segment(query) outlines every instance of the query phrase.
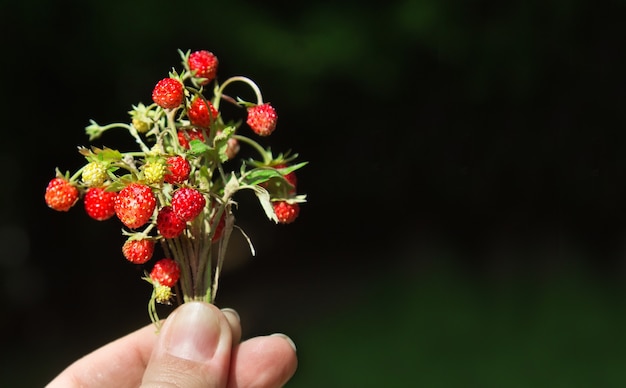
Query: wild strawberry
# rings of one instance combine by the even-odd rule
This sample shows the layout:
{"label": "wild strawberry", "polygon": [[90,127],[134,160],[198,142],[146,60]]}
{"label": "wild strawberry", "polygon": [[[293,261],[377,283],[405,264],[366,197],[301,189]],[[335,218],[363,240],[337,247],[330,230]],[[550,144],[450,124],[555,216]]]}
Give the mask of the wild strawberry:
{"label": "wild strawberry", "polygon": [[152,158],[145,163],[142,168],[144,182],[149,185],[154,184],[158,184],[162,183],[167,170],[166,163],[165,159],[161,158]]}
{"label": "wild strawberry", "polygon": [[169,287],[173,287],[179,279],[180,275],[180,268],[178,264],[173,260],[169,258],[165,258],[156,262],[153,268],[150,273],[150,277],[152,281],[160,285]]}
{"label": "wild strawberry", "polygon": [[180,145],[185,149],[189,149],[189,142],[192,140],[199,140],[203,142],[205,141],[202,131],[194,128],[187,130],[179,130],[177,133],[178,140]]}
{"label": "wild strawberry", "polygon": [[149,131],[152,127],[155,121],[154,118],[154,111],[146,106],[142,103],[136,104],[138,105],[133,105],[133,109],[128,112],[131,117],[131,122],[132,126],[136,129],[138,133],[145,133]]}
{"label": "wild strawberry", "polygon": [[159,233],[165,238],[176,238],[185,230],[186,222],[179,218],[173,211],[172,206],[165,206],[159,210],[157,217],[157,229]]}
{"label": "wild strawberry", "polygon": [[107,191],[102,187],[93,187],[88,189],[83,198],[84,206],[86,212],[88,216],[98,221],[103,221],[109,219],[115,215],[115,210],[114,206],[117,193],[112,191]]}
{"label": "wild strawberry", "polygon": [[288,224],[293,222],[298,217],[300,210],[299,204],[297,202],[291,203],[284,201],[277,201],[273,203],[273,208],[276,215],[279,223],[284,224]]}
{"label": "wild strawberry", "polygon": [[[240,146],[238,141],[235,137],[230,137],[227,141],[226,147],[224,151],[224,152],[226,156],[229,160],[234,158],[240,150]],[[217,136],[220,136],[223,132],[219,130],[217,132]]]}
{"label": "wild strawberry", "polygon": [[179,184],[185,181],[189,178],[190,171],[191,169],[189,161],[184,158],[185,157],[178,155],[168,157],[166,161],[167,165],[167,171],[164,177],[164,181],[171,184]]}
{"label": "wild strawberry", "polygon": [[202,212],[206,204],[206,199],[198,190],[188,187],[181,187],[172,194],[171,205],[174,212],[179,218],[186,222],[192,220]]}
{"label": "wild strawberry", "polygon": [[149,221],[153,213],[156,206],[156,198],[150,187],[144,184],[136,183],[131,183],[118,192],[115,201],[115,213],[122,223],[129,228],[133,229],[141,227]]}
{"label": "wild strawberry", "polygon": [[209,127],[211,123],[215,121],[218,115],[218,112],[209,100],[205,100],[201,96],[196,96],[193,100],[188,110],[187,114],[190,121],[192,125],[207,128]]}
{"label": "wild strawberry", "polygon": [[228,159],[232,159],[236,156],[240,149],[240,147],[239,143],[237,139],[233,137],[232,137],[228,139],[226,148],[225,153],[228,158]]}
{"label": "wild strawberry", "polygon": [[197,83],[201,85],[206,85],[216,77],[218,62],[217,57],[212,53],[206,50],[201,50],[189,54],[188,63],[190,71],[195,72],[194,77],[203,78],[205,79]]}
{"label": "wild strawberry", "polygon": [[78,201],[80,194],[76,186],[75,186],[66,179],[61,177],[56,177],[49,181],[45,193],[45,203],[51,208],[57,211],[68,211]]}
{"label": "wild strawberry", "polygon": [[165,238],[175,238],[179,236],[185,229],[186,222],[180,219],[174,212],[171,206],[165,206],[160,209],[157,218],[157,229],[161,235]]}
{"label": "wild strawberry", "polygon": [[137,238],[130,238],[122,245],[122,251],[125,258],[132,263],[137,264],[143,264],[150,260],[154,252],[155,245],[155,241],[150,238],[135,239]]}
{"label": "wild strawberry", "polygon": [[154,292],[153,296],[156,302],[163,304],[171,304],[171,299],[174,295],[170,287],[161,285],[155,282],[153,284],[154,288]]}
{"label": "wild strawberry", "polygon": [[107,172],[107,168],[105,164],[101,162],[96,161],[92,161],[87,164],[83,169],[81,177],[84,184],[89,187],[98,187],[102,186],[108,177]]}
{"label": "wild strawberry", "polygon": [[145,133],[149,131],[150,127],[150,123],[146,121],[144,121],[139,118],[135,117],[136,118],[132,118],[131,125],[136,129],[138,133]]}
{"label": "wild strawberry", "polygon": [[254,132],[261,136],[268,136],[275,130],[277,121],[277,115],[275,109],[268,103],[264,103],[264,104],[252,106],[247,108],[247,118],[246,122]]}
{"label": "wild strawberry", "polygon": [[152,99],[156,104],[165,109],[173,109],[178,107],[182,104],[184,97],[184,87],[181,82],[173,78],[164,78],[157,83],[152,93]]}

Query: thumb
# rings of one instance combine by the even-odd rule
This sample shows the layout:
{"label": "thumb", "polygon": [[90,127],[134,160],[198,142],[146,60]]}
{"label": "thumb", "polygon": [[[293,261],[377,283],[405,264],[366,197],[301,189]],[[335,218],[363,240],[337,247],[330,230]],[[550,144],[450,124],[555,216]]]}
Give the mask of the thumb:
{"label": "thumb", "polygon": [[154,387],[184,387],[188,388],[205,387],[226,387],[230,365],[230,355],[232,344],[232,333],[227,319],[218,308],[213,305],[202,302],[189,302],[181,305],[166,319],[158,335],[158,339],[144,374],[141,387],[145,388]]}

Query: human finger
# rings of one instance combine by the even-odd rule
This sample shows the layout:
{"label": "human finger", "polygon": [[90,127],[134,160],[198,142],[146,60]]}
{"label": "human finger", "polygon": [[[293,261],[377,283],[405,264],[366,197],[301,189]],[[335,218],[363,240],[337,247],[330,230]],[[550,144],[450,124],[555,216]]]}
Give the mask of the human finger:
{"label": "human finger", "polygon": [[232,342],[232,335],[229,320],[216,306],[203,302],[189,302],[181,305],[170,315],[161,328],[156,344],[144,374],[141,387],[146,388],[161,387],[211,388],[226,386],[230,365]]}
{"label": "human finger", "polygon": [[291,339],[282,333],[268,336],[255,337],[242,342],[233,348],[228,388],[256,387],[263,388],[274,388],[283,387],[295,373],[298,365],[295,345]]}
{"label": "human finger", "polygon": [[239,343],[241,339],[242,331],[239,314],[234,309],[230,308],[222,308],[221,311],[226,317],[230,325],[232,336],[232,342],[234,346]]}
{"label": "human finger", "polygon": [[88,354],[71,364],[51,381],[46,388],[62,388],[85,387],[95,388],[111,386],[112,382],[116,382],[116,386],[122,388],[129,387],[137,387],[140,383],[152,351],[157,340],[156,327],[150,324],[110,343]]}

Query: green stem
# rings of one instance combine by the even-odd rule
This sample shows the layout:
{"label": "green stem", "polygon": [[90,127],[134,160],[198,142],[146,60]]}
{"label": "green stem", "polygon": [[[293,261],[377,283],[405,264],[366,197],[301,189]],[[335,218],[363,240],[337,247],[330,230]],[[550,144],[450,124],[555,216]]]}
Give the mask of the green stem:
{"label": "green stem", "polygon": [[166,129],[169,133],[172,139],[174,144],[176,144],[176,149],[179,149],[181,147],[179,141],[178,142],[177,130],[175,122],[175,117],[178,108],[174,109],[168,110],[166,110],[167,122],[167,127]]}
{"label": "green stem", "polygon": [[86,128],[86,132],[89,136],[89,140],[91,141],[99,137],[106,131],[110,129],[117,128],[123,128],[129,131],[129,132],[134,138],[136,142],[144,152],[149,152],[149,148],[145,145],[134,126],[124,123],[114,123],[103,126],[101,126],[95,122],[96,121],[91,120],[91,124]]}
{"label": "green stem", "polygon": [[192,275],[190,269],[188,260],[185,260],[186,258],[180,239],[183,238],[181,236],[171,239],[167,239],[170,250],[172,254],[172,258],[179,264],[181,271],[180,282],[183,294],[183,299],[185,302],[189,301],[188,296],[189,290],[193,290],[192,286],[193,282]]}
{"label": "green stem", "polygon": [[234,82],[241,82],[245,83],[251,87],[256,95],[257,105],[263,104],[263,100],[261,92],[258,86],[255,82],[248,78],[244,76],[233,76],[226,80],[215,92],[216,100],[214,105],[216,109],[219,109],[219,102],[223,93],[224,89],[230,84]]}
{"label": "green stem", "polygon": [[72,182],[76,182],[80,176],[81,176],[82,172],[86,166],[87,165],[84,165],[76,171],[70,178],[69,181]]}
{"label": "green stem", "polygon": [[133,125],[126,125],[131,135],[135,140],[135,141],[139,146],[144,153],[149,153],[150,151],[149,147],[145,145],[136,129]]}
{"label": "green stem", "polygon": [[249,138],[244,136],[234,134],[233,137],[234,138],[247,144],[251,146],[256,149],[258,153],[262,156],[264,164],[268,165],[270,164],[272,160],[269,154],[266,150],[262,148],[260,144]]}

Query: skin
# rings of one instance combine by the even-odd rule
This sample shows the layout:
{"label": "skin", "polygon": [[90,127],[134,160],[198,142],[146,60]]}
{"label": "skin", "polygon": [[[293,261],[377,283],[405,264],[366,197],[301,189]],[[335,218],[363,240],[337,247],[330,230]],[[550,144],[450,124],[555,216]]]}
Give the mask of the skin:
{"label": "skin", "polygon": [[105,345],[71,364],[46,386],[50,388],[99,387],[167,387],[203,388],[210,387],[281,387],[292,377],[298,367],[295,346],[291,340],[283,334],[255,337],[241,342],[241,327],[238,314],[232,309],[220,310],[213,305],[202,302],[190,302],[179,306],[164,322],[157,335],[154,325],[149,325]]}

